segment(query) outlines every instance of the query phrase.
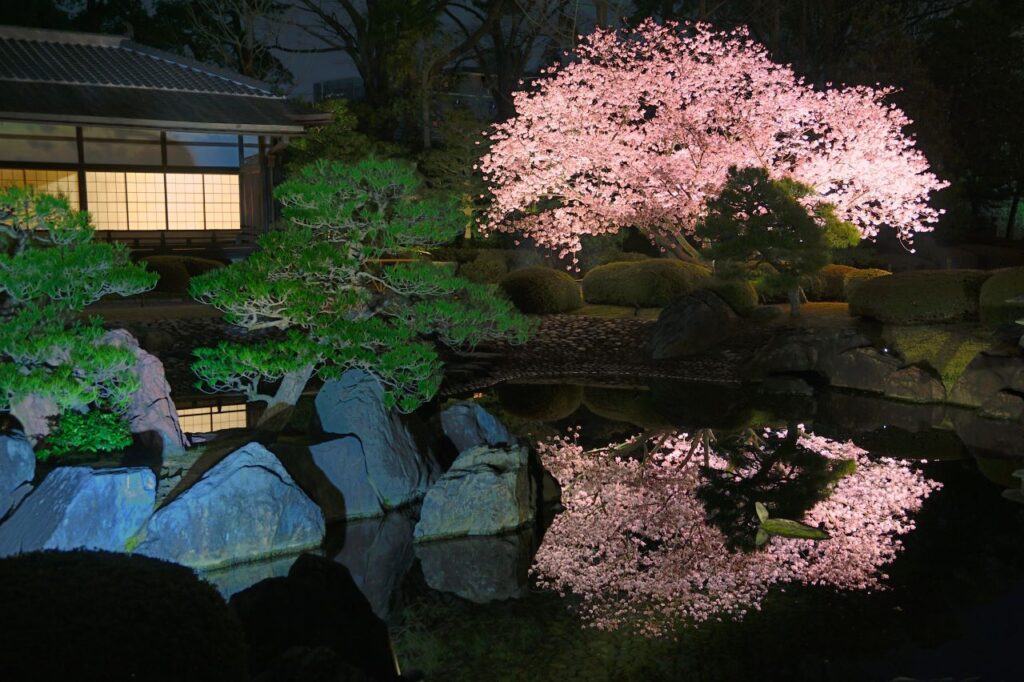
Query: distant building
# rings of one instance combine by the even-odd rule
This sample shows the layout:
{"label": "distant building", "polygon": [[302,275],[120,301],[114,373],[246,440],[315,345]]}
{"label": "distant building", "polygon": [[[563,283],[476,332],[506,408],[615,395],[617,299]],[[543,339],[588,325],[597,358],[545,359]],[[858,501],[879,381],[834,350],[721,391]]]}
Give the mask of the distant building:
{"label": "distant building", "polygon": [[305,126],[324,121],[324,114],[293,103],[274,92],[269,85],[184,58],[139,45],[123,37],[0,26],[0,186],[30,185],[47,192],[65,194],[76,208],[88,210],[100,235],[142,250],[205,249],[211,245],[246,246],[273,221],[272,178],[274,159],[291,137],[303,134]]}

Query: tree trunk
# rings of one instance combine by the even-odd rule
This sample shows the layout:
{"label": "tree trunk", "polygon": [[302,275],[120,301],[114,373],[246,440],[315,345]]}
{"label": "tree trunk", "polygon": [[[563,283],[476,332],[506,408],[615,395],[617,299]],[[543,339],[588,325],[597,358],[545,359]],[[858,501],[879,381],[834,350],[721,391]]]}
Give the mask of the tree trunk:
{"label": "tree trunk", "polygon": [[1016,239],[1016,222],[1017,214],[1021,199],[1021,190],[1019,184],[1015,184],[1010,206],[1006,227],[1006,237],[1009,239]]}
{"label": "tree trunk", "polygon": [[800,318],[800,286],[794,286],[788,290],[788,300],[790,307],[790,318]]}
{"label": "tree trunk", "polygon": [[285,374],[276,392],[267,405],[266,409],[257,421],[256,429],[262,431],[281,431],[287,423],[295,406],[313,373],[314,367],[311,365],[300,370]]}

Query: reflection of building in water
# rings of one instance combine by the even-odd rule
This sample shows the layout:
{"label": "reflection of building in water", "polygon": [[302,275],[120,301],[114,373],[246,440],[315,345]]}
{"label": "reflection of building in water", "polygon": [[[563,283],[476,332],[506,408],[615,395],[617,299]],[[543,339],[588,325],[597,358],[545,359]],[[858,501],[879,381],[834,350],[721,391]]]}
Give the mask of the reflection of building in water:
{"label": "reflection of building in water", "polygon": [[179,419],[182,430],[187,433],[203,433],[235,428],[244,428],[255,421],[257,415],[253,407],[243,402],[238,403],[215,403],[203,406],[178,408]]}

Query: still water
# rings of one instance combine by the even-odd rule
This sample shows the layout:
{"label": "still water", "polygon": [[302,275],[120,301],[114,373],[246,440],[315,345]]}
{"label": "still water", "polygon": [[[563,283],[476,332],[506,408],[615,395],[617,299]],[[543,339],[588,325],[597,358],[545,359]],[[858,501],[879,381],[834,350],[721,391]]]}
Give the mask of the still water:
{"label": "still water", "polygon": [[[348,567],[377,614],[389,624],[400,666],[422,671],[429,680],[849,680],[939,679],[1020,680],[1024,625],[1024,507],[1003,497],[1024,461],[1004,437],[1008,425],[941,408],[910,406],[836,392],[809,399],[754,395],[747,391],[658,382],[650,385],[508,385],[468,396],[498,416],[519,438],[534,445],[544,465],[562,484],[561,504],[542,504],[536,525],[515,534],[413,545],[414,510],[332,528],[325,552]],[[249,581],[221,575],[221,588],[230,593]]]}

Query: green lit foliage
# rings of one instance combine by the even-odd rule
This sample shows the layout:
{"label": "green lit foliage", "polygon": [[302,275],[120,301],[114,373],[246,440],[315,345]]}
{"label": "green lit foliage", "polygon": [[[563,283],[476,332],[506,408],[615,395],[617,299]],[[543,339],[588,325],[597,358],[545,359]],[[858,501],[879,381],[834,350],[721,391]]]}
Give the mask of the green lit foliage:
{"label": "green lit foliage", "polygon": [[13,187],[0,190],[0,382],[0,409],[10,409],[24,398],[35,397],[52,403],[63,412],[94,407],[117,410],[123,407],[138,382],[131,371],[135,359],[131,351],[99,343],[104,331],[98,318],[80,319],[83,308],[107,295],[133,295],[152,288],[158,276],[131,262],[124,245],[92,242],[93,232],[86,213],[73,210],[66,199]]}
{"label": "green lit foliage", "polygon": [[755,281],[761,288],[788,293],[793,316],[799,315],[799,288],[807,279],[829,263],[832,249],[856,245],[859,237],[856,227],[837,218],[832,204],[810,201],[813,189],[787,178],[772,180],[765,169],[752,167],[740,170],[732,167],[722,194],[708,202],[708,215],[697,228],[697,235],[705,244],[705,256],[718,261],[716,271],[722,277],[744,277]]}
{"label": "green lit foliage", "polygon": [[321,101],[313,105],[317,109],[332,116],[331,121],[323,125],[309,128],[303,136],[297,138],[290,143],[286,152],[286,165],[289,175],[299,172],[302,167],[321,159],[354,162],[365,159],[372,154],[381,157],[400,156],[404,150],[397,144],[382,142],[374,139],[360,131],[360,120],[348,101],[342,98],[334,98]]}
{"label": "green lit foliage", "polygon": [[[247,344],[224,342],[214,348],[199,349],[194,367],[203,387],[216,391],[237,391],[269,405],[292,404],[313,372],[325,379],[336,377],[349,368],[361,368],[378,376],[388,403],[407,413],[431,398],[439,389],[442,365],[435,344],[464,348],[490,340],[525,341],[529,325],[492,286],[471,283],[427,259],[427,248],[450,241],[462,228],[463,219],[452,200],[418,197],[419,181],[411,165],[397,161],[366,160],[354,164],[320,161],[307,166],[275,192],[290,227],[263,235],[259,250],[246,260],[192,279],[191,295],[225,312],[225,320],[251,331],[273,329],[285,331],[284,338]],[[275,396],[260,394],[259,383],[283,380]]]}
{"label": "green lit foliage", "polygon": [[42,444],[36,451],[37,458],[43,461],[55,456],[62,456],[71,453],[86,453],[109,452],[120,450],[130,445],[132,441],[128,425],[124,416],[116,412],[94,410],[83,413],[71,411],[62,415],[57,422],[55,427],[45,438]]}

